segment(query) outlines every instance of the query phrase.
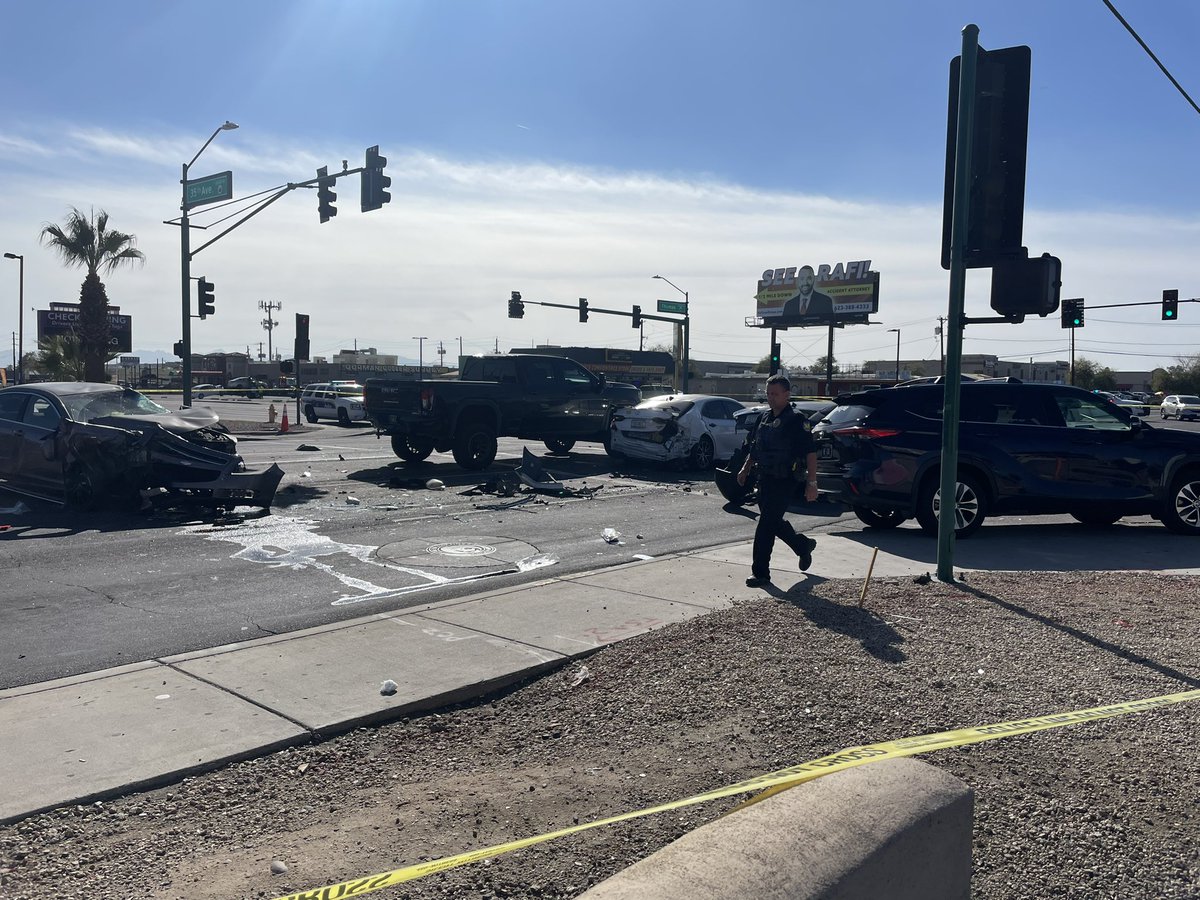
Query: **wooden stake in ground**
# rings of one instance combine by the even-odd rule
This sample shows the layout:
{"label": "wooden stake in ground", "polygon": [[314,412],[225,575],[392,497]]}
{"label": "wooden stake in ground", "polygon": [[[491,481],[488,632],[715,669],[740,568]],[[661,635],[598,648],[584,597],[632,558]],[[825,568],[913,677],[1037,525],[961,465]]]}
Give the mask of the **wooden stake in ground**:
{"label": "wooden stake in ground", "polygon": [[878,547],[874,547],[868,570],[861,589],[859,603],[860,608],[863,606],[872,574],[874,565],[878,552]]}

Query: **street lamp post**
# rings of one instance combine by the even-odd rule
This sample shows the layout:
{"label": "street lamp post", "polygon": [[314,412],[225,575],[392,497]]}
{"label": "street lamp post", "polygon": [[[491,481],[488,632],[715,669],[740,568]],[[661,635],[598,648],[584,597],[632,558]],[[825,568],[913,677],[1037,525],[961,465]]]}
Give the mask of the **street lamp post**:
{"label": "street lamp post", "polygon": [[189,162],[182,165],[181,187],[182,193],[181,212],[181,285],[182,307],[182,372],[183,408],[191,407],[192,391],[191,336],[191,317],[190,262],[191,258],[187,190],[189,169],[220,132],[237,129],[239,125],[227,120],[223,125],[218,127]]}
{"label": "street lamp post", "polygon": [[24,259],[23,255],[6,252],[3,257],[19,260],[19,310],[18,341],[16,365],[18,383],[24,383],[23,362],[23,265]]}
{"label": "street lamp post", "polygon": [[687,393],[689,384],[689,341],[690,309],[688,292],[680,288],[664,276],[656,275],[651,278],[664,281],[684,296],[684,312],[681,357],[683,369],[680,385],[682,393]]}
{"label": "street lamp post", "polygon": [[893,329],[888,329],[888,333],[895,332],[897,335],[896,362],[895,369],[895,380],[898,384],[900,381],[900,349],[901,331],[898,327]]}
{"label": "street lamp post", "polygon": [[418,380],[423,379],[423,341],[429,338],[422,336],[415,336],[411,339],[417,340],[419,344],[419,355]]}

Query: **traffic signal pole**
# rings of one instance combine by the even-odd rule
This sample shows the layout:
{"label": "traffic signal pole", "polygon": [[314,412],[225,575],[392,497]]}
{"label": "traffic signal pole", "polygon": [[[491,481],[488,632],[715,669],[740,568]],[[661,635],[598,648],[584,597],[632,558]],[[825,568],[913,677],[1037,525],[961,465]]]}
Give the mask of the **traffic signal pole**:
{"label": "traffic signal pole", "polygon": [[190,228],[204,226],[191,226],[189,217],[188,178],[189,169],[221,131],[234,129],[239,126],[227,121],[214,132],[190,161],[181,166],[181,214],[178,220],[168,220],[164,224],[179,225],[181,232],[181,294],[182,408],[190,408],[192,399],[191,283],[190,266],[193,257],[258,214],[291,191],[300,188],[320,188],[323,206],[319,210],[322,222],[337,214],[331,203],[337,194],[327,193],[339,177],[360,174],[370,183],[363,188],[363,210],[376,209],[389,202],[392,196],[384,189],[390,186],[391,179],[383,174],[387,159],[378,154],[378,146],[367,149],[367,165],[352,169],[344,166],[342,171],[331,175],[325,174],[328,170],[318,170],[318,178],[296,183],[288,183],[257,203],[251,211],[215,236],[193,249],[190,242]]}
{"label": "traffic signal pole", "polygon": [[181,287],[182,309],[182,331],[181,340],[183,352],[182,361],[182,408],[190,408],[192,399],[191,324],[191,312],[190,263],[191,259],[187,188],[188,163],[183,163],[182,168],[181,183],[182,197],[180,226],[181,236]]}
{"label": "traffic signal pole", "polygon": [[957,104],[957,130],[953,192],[947,325],[949,329],[943,385],[944,389],[942,446],[940,477],[940,512],[938,520],[937,578],[944,582],[953,582],[953,557],[957,504],[956,500],[961,361],[965,304],[965,245],[968,237],[971,154],[973,140],[979,28],[969,23],[962,32],[961,71]]}

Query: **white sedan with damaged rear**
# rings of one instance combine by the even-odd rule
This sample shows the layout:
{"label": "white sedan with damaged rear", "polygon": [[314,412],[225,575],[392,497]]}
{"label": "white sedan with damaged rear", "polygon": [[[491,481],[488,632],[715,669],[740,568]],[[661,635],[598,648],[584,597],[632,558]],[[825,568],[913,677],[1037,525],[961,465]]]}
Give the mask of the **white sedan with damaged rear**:
{"label": "white sedan with damaged rear", "polygon": [[704,470],[713,468],[715,461],[729,459],[742,442],[743,435],[735,430],[735,414],[744,409],[743,404],[731,398],[696,394],[676,394],[657,397],[642,402],[631,408],[622,408],[613,414],[608,446],[610,454],[645,460],[685,462]]}
{"label": "white sedan with damaged rear", "polygon": [[174,413],[132,389],[102,383],[66,382],[23,385],[0,389],[0,488],[88,509],[105,501],[141,503],[143,489],[165,494],[170,504],[184,502],[229,509],[239,505],[270,507],[283,472],[276,464],[259,473],[246,472],[235,439],[208,409],[193,409]]}

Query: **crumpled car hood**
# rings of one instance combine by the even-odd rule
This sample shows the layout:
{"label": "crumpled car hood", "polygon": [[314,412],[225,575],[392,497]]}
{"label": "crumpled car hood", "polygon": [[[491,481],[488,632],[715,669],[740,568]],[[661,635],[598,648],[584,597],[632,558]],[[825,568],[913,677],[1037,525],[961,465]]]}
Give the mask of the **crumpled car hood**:
{"label": "crumpled car hood", "polygon": [[87,423],[64,422],[60,428],[66,466],[83,465],[96,475],[101,483],[125,485],[130,488],[165,488],[172,491],[220,500],[239,500],[245,504],[269,507],[283,473],[276,464],[261,473],[245,473],[243,462],[235,450],[234,437],[224,432],[223,426],[200,427],[189,417],[182,435],[167,429],[162,420],[176,417],[122,415],[96,418]]}
{"label": "crumpled car hood", "polygon": [[155,414],[110,415],[91,419],[89,424],[103,425],[117,428],[143,430],[148,426],[159,426],[175,434],[183,435],[199,429],[216,425],[220,417],[210,410],[195,409],[190,411],[167,415]]}

